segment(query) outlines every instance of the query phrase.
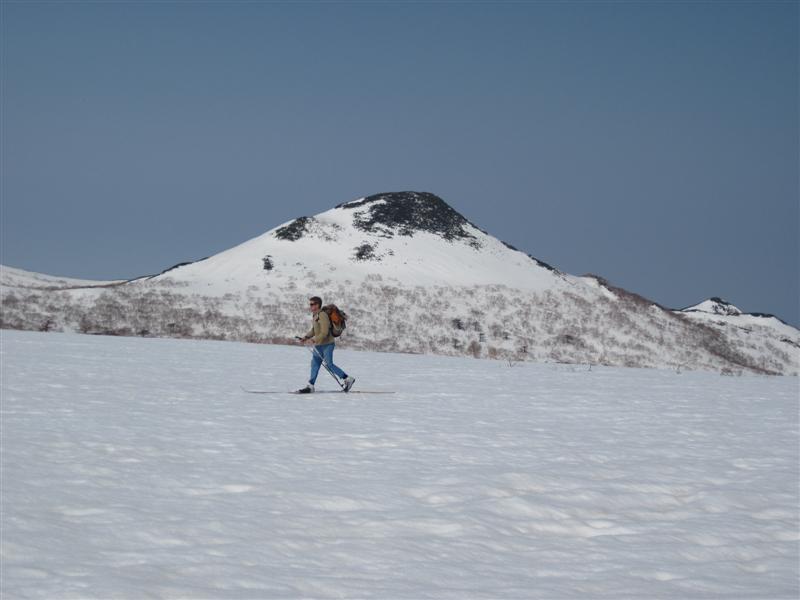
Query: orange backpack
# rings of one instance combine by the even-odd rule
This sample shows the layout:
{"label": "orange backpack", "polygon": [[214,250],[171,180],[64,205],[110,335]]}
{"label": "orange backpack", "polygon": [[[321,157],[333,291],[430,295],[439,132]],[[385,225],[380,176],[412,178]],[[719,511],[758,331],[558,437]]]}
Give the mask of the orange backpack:
{"label": "orange backpack", "polygon": [[334,304],[329,304],[321,308],[328,315],[330,322],[330,332],[333,337],[340,337],[346,327],[347,315]]}

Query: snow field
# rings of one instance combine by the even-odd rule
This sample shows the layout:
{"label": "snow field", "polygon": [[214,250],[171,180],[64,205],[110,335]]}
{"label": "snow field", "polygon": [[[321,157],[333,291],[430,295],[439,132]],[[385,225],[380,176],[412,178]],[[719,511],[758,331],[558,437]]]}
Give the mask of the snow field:
{"label": "snow field", "polygon": [[[705,373],[526,364],[458,358],[337,351],[336,363],[358,378],[355,390],[396,390],[396,395],[250,395],[238,388],[294,389],[306,381],[309,354],[301,347],[2,331],[2,598],[20,598],[797,598],[800,555],[798,505],[798,378],[728,377]],[[317,389],[336,389],[323,370]]]}

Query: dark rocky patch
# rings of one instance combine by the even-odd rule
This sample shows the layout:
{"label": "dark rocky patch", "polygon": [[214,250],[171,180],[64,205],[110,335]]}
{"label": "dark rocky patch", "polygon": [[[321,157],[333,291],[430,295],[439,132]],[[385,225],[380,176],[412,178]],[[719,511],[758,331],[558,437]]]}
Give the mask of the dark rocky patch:
{"label": "dark rocky patch", "polygon": [[[561,273],[557,269],[549,264],[538,259],[527,253],[526,256],[535,262],[539,266],[548,270],[554,273]],[[507,248],[513,251],[521,252],[517,248],[510,244],[506,242],[501,240],[501,243]]]}
{"label": "dark rocky patch", "polygon": [[786,343],[798,349],[800,349],[800,344],[795,343],[795,342],[788,338],[781,338],[780,340],[781,342]]}
{"label": "dark rocky patch", "polygon": [[743,313],[747,315],[760,318],[773,318],[777,319],[785,324],[786,323],[774,315],[769,313],[752,312],[750,313]]}
{"label": "dark rocky patch", "polygon": [[554,273],[561,273],[557,269],[549,264],[538,259],[529,254],[527,256],[534,261],[537,265],[546,269]]}
{"label": "dark rocky patch", "polygon": [[162,271],[156,275],[152,275],[135,278],[128,280],[124,283],[129,283],[141,279],[151,279],[167,273],[181,267],[193,264],[196,262],[201,262],[208,259],[210,257],[205,257],[196,261],[188,261],[179,263],[172,266]]}
{"label": "dark rocky patch", "polygon": [[313,217],[299,217],[287,225],[276,230],[273,235],[278,239],[289,241],[296,241],[302,238],[308,230],[309,225],[313,221]]}
{"label": "dark rocky patch", "polygon": [[480,248],[478,240],[465,227],[472,224],[440,198],[431,193],[408,191],[404,192],[377,194],[360,200],[338,205],[337,208],[348,209],[363,209],[354,216],[353,223],[356,228],[365,232],[390,237],[395,235],[412,236],[417,232],[422,231],[439,235],[448,241],[465,240],[475,247]]}
{"label": "dark rocky patch", "polygon": [[379,261],[380,257],[375,253],[375,246],[368,243],[365,243],[355,248],[354,259],[360,261]]}
{"label": "dark rocky patch", "polygon": [[710,301],[714,302],[714,303],[726,308],[726,311],[730,306],[730,309],[735,309],[738,313],[738,309],[735,307],[730,303],[718,297],[712,297],[711,296]]}
{"label": "dark rocky patch", "polygon": [[517,248],[510,244],[506,242],[501,240],[501,243],[506,247],[511,250],[515,251],[519,251]]}
{"label": "dark rocky patch", "polygon": [[164,270],[159,274],[162,275],[171,271],[187,265],[193,264],[194,261],[185,261],[187,262],[182,262],[172,266]]}

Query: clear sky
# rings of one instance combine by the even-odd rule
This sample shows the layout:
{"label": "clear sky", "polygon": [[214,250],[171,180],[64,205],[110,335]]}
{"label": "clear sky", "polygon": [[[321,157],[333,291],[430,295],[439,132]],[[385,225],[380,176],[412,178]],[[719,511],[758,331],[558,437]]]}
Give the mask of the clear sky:
{"label": "clear sky", "polygon": [[315,214],[346,201],[381,192],[410,190],[435,192],[483,230],[571,274],[593,273],[667,306],[680,308],[718,295],[747,311],[768,312],[798,326],[798,2],[753,2],[31,2],[2,2],[2,264],[50,274],[98,279],[135,277],[222,251],[297,216]]}

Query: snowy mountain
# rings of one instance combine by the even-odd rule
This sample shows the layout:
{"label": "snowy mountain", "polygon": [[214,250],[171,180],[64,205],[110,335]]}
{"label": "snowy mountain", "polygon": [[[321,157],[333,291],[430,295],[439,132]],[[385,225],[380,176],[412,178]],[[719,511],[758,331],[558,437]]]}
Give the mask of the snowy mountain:
{"label": "snowy mountain", "polygon": [[356,349],[482,357],[519,361],[557,362],[679,369],[705,369],[728,373],[797,374],[800,357],[800,331],[772,318],[738,314],[731,306],[715,300],[681,311],[671,311],[595,276],[578,277],[565,274],[479,229],[437,196],[428,193],[404,192],[375,195],[342,204],[317,215],[300,217],[230,249],[197,262],[178,264],[155,276],[97,286],[29,289],[17,270],[2,269],[3,327],[149,336],[191,337],[284,343],[307,328],[306,299],[315,294],[344,308],[350,316],[348,331],[339,344]]}
{"label": "snowy mountain", "polygon": [[708,326],[724,332],[731,344],[747,348],[754,337],[770,340],[772,345],[781,349],[792,348],[795,356],[800,352],[800,340],[798,336],[798,330],[771,314],[759,313],[745,313],[734,305],[719,298],[715,297],[695,305],[676,312],[684,315],[694,322]]}
{"label": "snowy mountain", "polygon": [[709,323],[714,323],[720,325],[731,325],[744,328],[759,327],[772,328],[777,334],[790,337],[796,334],[797,329],[789,325],[774,315],[762,313],[745,313],[734,305],[719,298],[715,297],[693,306],[676,311],[696,319]]}
{"label": "snowy mountain", "polygon": [[716,297],[714,297],[693,306],[681,309],[682,312],[690,313],[695,312],[717,315],[732,316],[737,316],[743,314],[740,309],[728,302]]}
{"label": "snowy mountain", "polygon": [[404,192],[372,196],[344,204],[312,217],[301,217],[281,225],[256,238],[207,259],[175,268],[154,278],[197,286],[207,292],[209,286],[215,291],[237,291],[249,285],[290,278],[303,279],[310,275],[355,283],[376,275],[405,286],[445,286],[504,285],[524,290],[544,290],[559,284],[565,277],[547,265],[507,245],[473,225],[440,198],[429,193]]}

